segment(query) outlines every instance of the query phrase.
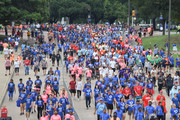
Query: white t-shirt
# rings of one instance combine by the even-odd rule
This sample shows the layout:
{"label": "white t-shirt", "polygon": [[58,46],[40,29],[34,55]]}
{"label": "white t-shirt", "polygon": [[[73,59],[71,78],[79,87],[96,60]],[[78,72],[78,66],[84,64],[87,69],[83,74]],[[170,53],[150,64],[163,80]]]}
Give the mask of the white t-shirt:
{"label": "white t-shirt", "polygon": [[108,71],[108,76],[111,78],[113,75],[113,70],[112,69]]}
{"label": "white t-shirt", "polygon": [[15,68],[19,68],[20,63],[19,62],[19,61],[15,62],[14,63]]}
{"label": "white t-shirt", "polygon": [[20,45],[19,44],[16,40],[15,45],[16,46]]}
{"label": "white t-shirt", "polygon": [[76,84],[77,88],[77,90],[82,90],[82,85],[83,87],[82,81],[78,81]]}
{"label": "white t-shirt", "polygon": [[110,61],[110,66],[111,68],[115,68],[116,63],[113,59],[113,61]]}
{"label": "white t-shirt", "polygon": [[4,48],[4,54],[8,54],[8,50],[9,52],[8,48]]}

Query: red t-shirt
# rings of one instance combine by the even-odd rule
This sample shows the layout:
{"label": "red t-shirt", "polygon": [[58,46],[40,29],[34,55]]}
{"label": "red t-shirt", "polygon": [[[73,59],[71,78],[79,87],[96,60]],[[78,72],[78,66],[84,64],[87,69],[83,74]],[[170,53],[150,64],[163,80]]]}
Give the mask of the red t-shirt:
{"label": "red t-shirt", "polygon": [[7,116],[8,111],[7,108],[3,108],[5,109],[1,109],[1,118],[6,118]]}
{"label": "red t-shirt", "polygon": [[69,61],[73,60],[73,58],[74,57],[70,56],[68,58]]}
{"label": "red t-shirt", "polygon": [[[142,86],[139,85],[139,86],[136,86],[134,87],[134,91],[137,91],[135,92],[135,96],[141,96],[141,93],[142,93]],[[138,93],[136,94],[136,93]],[[137,94],[138,94],[138,95]]]}
{"label": "red t-shirt", "polygon": [[129,88],[127,89],[126,87],[123,92],[125,96],[126,95],[130,95],[131,93],[131,89]]}
{"label": "red t-shirt", "polygon": [[31,64],[30,63],[30,60],[24,60],[24,64],[27,65]]}
{"label": "red t-shirt", "polygon": [[144,105],[144,107],[148,106],[148,103],[150,99],[151,95],[144,95],[142,101],[143,99]]}
{"label": "red t-shirt", "polygon": [[75,89],[76,81],[70,81],[69,86],[70,84],[70,89]]}
{"label": "red t-shirt", "polygon": [[164,95],[158,95],[156,99],[158,101],[162,100],[161,99],[162,96],[164,101],[165,99]]}

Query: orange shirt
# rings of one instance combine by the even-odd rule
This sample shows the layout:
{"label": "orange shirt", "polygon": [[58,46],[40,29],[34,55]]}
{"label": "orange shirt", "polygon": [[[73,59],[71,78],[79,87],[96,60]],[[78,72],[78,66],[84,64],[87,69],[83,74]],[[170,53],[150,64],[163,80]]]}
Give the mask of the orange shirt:
{"label": "orange shirt", "polygon": [[20,57],[19,55],[17,58],[18,61],[21,61],[22,59],[21,55]]}
{"label": "orange shirt", "polygon": [[10,60],[13,61],[14,61],[14,56],[16,55],[12,54],[10,56]]}

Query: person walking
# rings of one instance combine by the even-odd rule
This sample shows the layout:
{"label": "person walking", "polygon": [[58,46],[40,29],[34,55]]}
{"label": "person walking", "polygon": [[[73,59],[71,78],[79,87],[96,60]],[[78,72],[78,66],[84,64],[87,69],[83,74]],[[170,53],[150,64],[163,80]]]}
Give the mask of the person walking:
{"label": "person walking", "polygon": [[28,58],[27,56],[26,59],[24,61],[25,73],[25,75],[29,75],[29,66],[31,62]]}
{"label": "person walking", "polygon": [[81,98],[82,87],[83,85],[81,79],[78,79],[78,80],[76,84],[77,96],[79,102],[79,98]]}
{"label": "person walking", "polygon": [[91,105],[92,92],[92,90],[89,86],[88,84],[87,87],[83,90],[84,94],[84,98],[86,101],[86,105],[87,111],[89,107],[91,107],[90,103]]}
{"label": "person walking", "polygon": [[166,79],[166,88],[168,96],[169,96],[170,91],[173,86],[173,77],[172,79],[171,74],[169,74]]}
{"label": "person walking", "polygon": [[8,89],[7,89],[9,93],[9,101],[12,101],[13,99],[13,93],[16,91],[14,81],[13,83],[13,79],[12,78],[8,84]]}
{"label": "person walking", "polygon": [[5,76],[7,76],[7,71],[9,71],[9,75],[10,75],[10,71],[11,65],[10,57],[8,57],[5,61],[5,65],[6,71]]}

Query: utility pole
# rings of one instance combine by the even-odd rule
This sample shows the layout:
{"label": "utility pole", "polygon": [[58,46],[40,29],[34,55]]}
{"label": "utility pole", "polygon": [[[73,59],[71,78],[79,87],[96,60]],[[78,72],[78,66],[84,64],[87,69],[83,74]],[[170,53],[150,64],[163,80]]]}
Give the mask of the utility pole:
{"label": "utility pole", "polygon": [[129,29],[130,21],[130,0],[128,0],[128,27]]}
{"label": "utility pole", "polygon": [[169,0],[169,14],[168,27],[168,57],[170,54],[170,33],[171,19],[171,0]]}

